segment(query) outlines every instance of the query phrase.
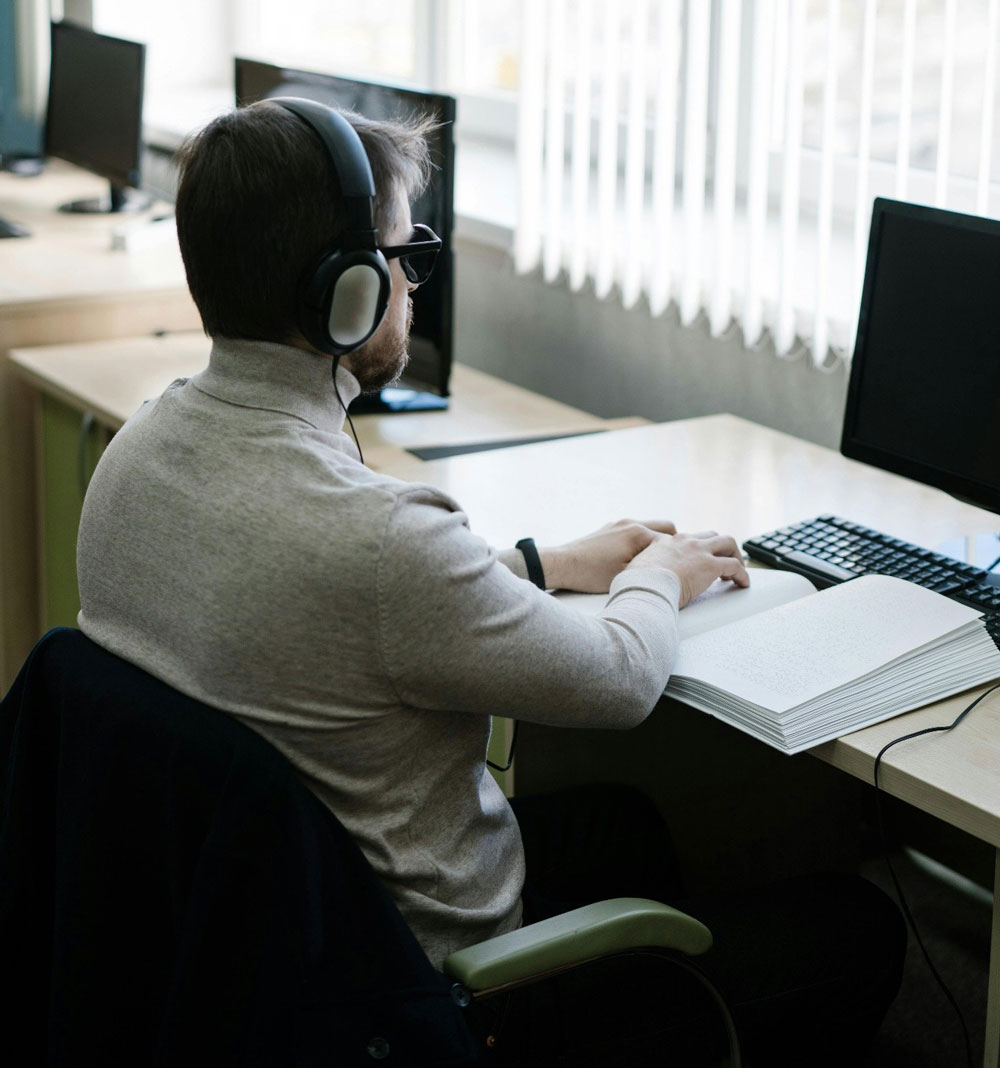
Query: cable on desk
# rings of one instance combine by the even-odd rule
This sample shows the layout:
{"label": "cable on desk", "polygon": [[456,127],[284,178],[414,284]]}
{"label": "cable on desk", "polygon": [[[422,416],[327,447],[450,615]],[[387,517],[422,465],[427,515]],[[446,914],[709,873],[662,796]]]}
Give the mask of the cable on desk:
{"label": "cable on desk", "polygon": [[973,1068],[972,1048],[968,1028],[960,1007],[932,961],[918,930],[890,857],[886,837],[878,783],[880,765],[884,754],[892,747],[904,741],[932,733],[949,732],[955,727],[985,698],[1000,688],[1000,683],[996,683],[981,694],[960,713],[952,723],[924,729],[901,736],[883,746],[875,758],[874,767],[875,808],[879,834],[885,860],[905,919],[933,976],[957,1015],[962,1029],[968,1067]]}

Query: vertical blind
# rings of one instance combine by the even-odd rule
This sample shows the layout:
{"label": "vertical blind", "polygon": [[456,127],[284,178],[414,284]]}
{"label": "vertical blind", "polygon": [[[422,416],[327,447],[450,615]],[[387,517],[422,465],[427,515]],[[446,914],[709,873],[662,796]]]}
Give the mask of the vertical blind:
{"label": "vertical blind", "polygon": [[523,9],[518,129],[519,215],[515,246],[516,267],[578,290],[590,283],[599,299],[615,293],[627,308],[644,300],[654,316],[673,306],[684,325],[703,318],[714,337],[739,326],[746,344],[755,347],[768,333],[779,356],[808,349],[817,366],[832,367],[851,347],[864,268],[872,199],[879,194],[982,214],[1000,213],[1000,133],[996,108],[1000,0],[526,0]]}

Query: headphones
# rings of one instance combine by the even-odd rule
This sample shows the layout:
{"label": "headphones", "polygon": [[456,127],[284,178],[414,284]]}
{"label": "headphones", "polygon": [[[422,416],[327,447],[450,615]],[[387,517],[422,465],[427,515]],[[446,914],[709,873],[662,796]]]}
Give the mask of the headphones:
{"label": "headphones", "polygon": [[321,103],[293,97],[279,97],[268,100],[297,115],[320,136],[337,176],[345,215],[345,229],[336,247],[326,249],[302,281],[297,301],[298,323],[304,337],[318,349],[336,358],[360,348],[379,327],[387,308],[390,290],[389,265],[377,247],[378,232],[373,221],[374,180],[366,153],[357,132],[341,114]]}

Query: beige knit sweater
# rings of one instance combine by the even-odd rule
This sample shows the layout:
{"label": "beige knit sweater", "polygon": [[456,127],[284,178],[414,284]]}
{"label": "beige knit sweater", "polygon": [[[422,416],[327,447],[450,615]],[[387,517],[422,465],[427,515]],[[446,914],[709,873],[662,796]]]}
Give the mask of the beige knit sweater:
{"label": "beige knit sweater", "polygon": [[[635,568],[618,575],[602,618],[583,616],[531,585],[515,549],[498,554],[472,532],[457,504],[437,489],[387,478],[363,466],[345,433],[326,358],[275,344],[216,341],[207,370],[147,403],[116,436],[98,466],[85,500],[78,547],[82,630],[99,644],[206,704],[231,712],[277,746],[355,837],[436,966],[451,951],[519,925],[524,866],[517,821],[484,765],[491,714],[550,724],[630,727],[650,713],[667,680],[676,647],[677,581],[666,572]],[[346,402],[359,392],[354,378],[341,368],[338,383]]]}

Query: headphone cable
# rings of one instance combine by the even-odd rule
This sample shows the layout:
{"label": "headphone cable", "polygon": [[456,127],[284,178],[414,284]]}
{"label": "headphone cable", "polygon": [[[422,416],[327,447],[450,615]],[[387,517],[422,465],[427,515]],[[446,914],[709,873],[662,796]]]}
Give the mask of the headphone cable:
{"label": "headphone cable", "polygon": [[337,372],[341,356],[338,354],[333,357],[332,370],[332,380],[336,396],[344,412],[356,445],[361,463],[365,464],[363,454],[355,427],[347,405],[344,402],[339,390],[339,386],[337,382]]}

